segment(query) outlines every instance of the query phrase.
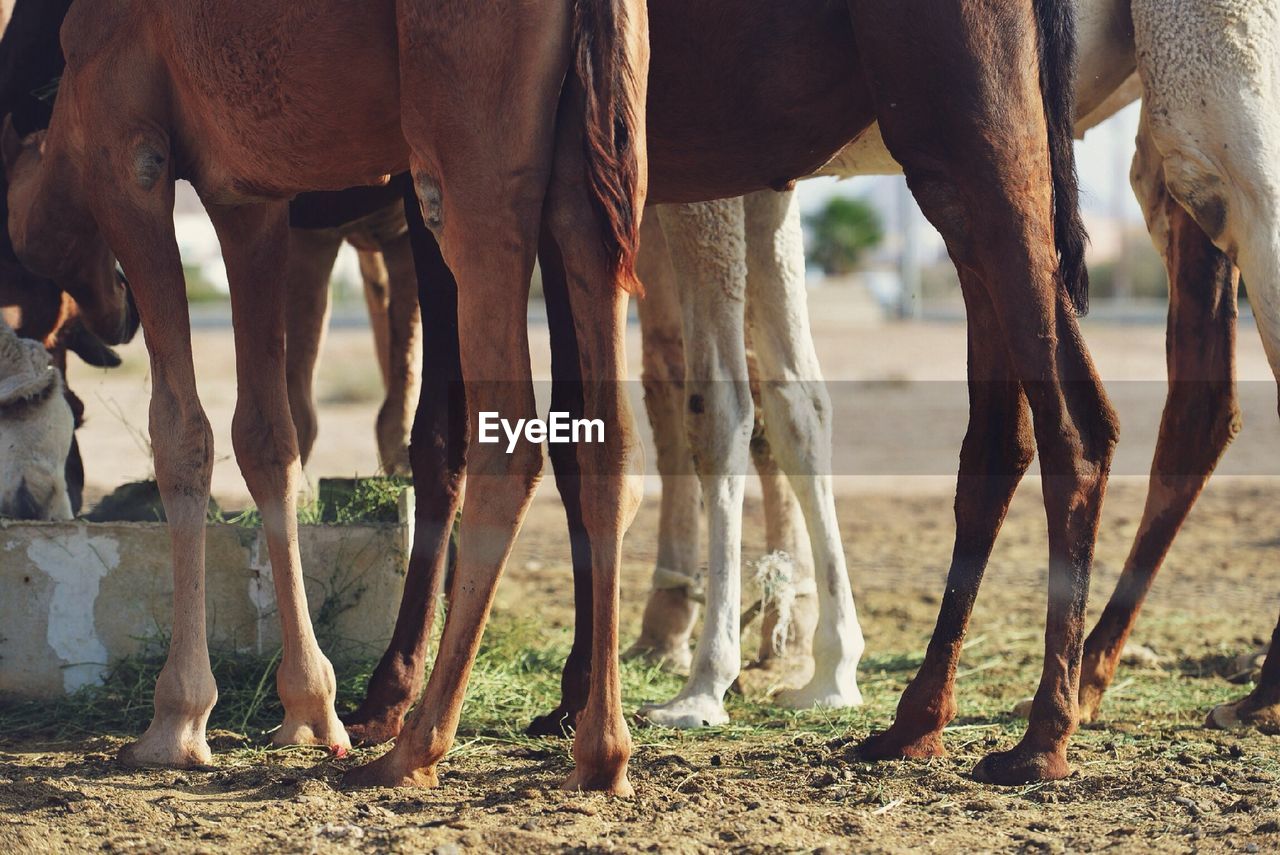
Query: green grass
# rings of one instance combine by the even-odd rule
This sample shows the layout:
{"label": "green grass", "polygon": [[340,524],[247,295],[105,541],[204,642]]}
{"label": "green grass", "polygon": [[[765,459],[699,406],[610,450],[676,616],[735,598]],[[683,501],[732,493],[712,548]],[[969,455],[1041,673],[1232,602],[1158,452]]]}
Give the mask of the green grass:
{"label": "green grass", "polygon": [[[559,700],[560,671],[572,637],[567,629],[549,629],[535,618],[498,614],[487,629],[469,685],[455,755],[490,751],[515,745],[538,751],[567,750],[569,745],[530,739],[522,731],[533,717],[550,711]],[[920,654],[887,653],[865,657],[858,674],[866,705],[851,710],[794,712],[732,694],[727,701],[732,721],[727,725],[693,733],[638,726],[631,729],[636,746],[678,751],[680,745],[712,739],[737,744],[746,752],[785,742],[835,746],[889,724],[902,689],[920,664]],[[1139,751],[1148,757],[1167,753],[1174,757],[1201,737],[1200,722],[1213,705],[1240,696],[1247,688],[1176,665],[1161,671],[1124,669],[1107,701],[1106,726],[1086,726],[1076,735],[1075,744],[1116,756]],[[79,739],[100,735],[130,736],[140,733],[150,719],[153,687],[163,661],[166,640],[155,637],[138,654],[113,666],[103,686],[85,688],[66,699],[0,705],[0,732],[10,741]],[[1036,685],[1040,669],[1038,637],[1024,633],[988,643],[985,635],[972,639],[957,678],[960,714],[949,729],[948,745],[957,752],[1013,742],[1026,724],[1009,713],[1012,703]],[[261,753],[284,715],[274,685],[279,652],[266,656],[214,654],[212,662],[220,696],[209,723],[219,751]],[[622,667],[624,702],[630,712],[646,701],[666,700],[680,689],[682,678],[641,663],[627,662]],[[336,659],[339,710],[350,709],[360,702],[375,659]],[[327,651],[342,650],[341,640],[326,637],[323,625],[317,625]]]}

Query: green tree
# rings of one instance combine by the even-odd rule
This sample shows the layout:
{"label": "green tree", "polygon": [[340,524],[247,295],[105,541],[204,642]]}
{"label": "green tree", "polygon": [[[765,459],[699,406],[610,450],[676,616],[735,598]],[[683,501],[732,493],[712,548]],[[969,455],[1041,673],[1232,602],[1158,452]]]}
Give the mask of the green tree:
{"label": "green tree", "polygon": [[863,200],[845,197],[832,197],[820,211],[806,216],[804,221],[811,231],[811,242],[807,259],[822,268],[829,275],[845,275],[855,270],[866,253],[879,245],[884,237],[883,224],[877,211]]}

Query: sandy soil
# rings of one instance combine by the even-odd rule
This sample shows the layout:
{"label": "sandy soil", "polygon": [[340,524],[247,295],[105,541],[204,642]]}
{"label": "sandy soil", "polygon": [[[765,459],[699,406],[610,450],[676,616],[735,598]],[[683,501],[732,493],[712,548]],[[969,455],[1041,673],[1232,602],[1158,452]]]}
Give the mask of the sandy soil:
{"label": "sandy soil", "polygon": [[[260,750],[226,734],[214,740],[217,766],[204,772],[132,772],[112,760],[124,735],[89,736],[70,742],[19,742],[0,734],[0,847],[13,851],[333,852],[782,851],[1035,850],[1275,851],[1280,845],[1280,742],[1270,735],[1210,733],[1199,726],[1207,709],[1248,689],[1225,680],[1231,657],[1269,636],[1276,614],[1279,478],[1264,476],[1219,478],[1197,506],[1158,583],[1135,638],[1159,653],[1160,665],[1125,668],[1099,722],[1081,729],[1073,745],[1074,777],[1052,785],[999,790],[974,783],[967,774],[983,752],[1013,744],[1022,726],[1004,713],[1036,684],[1041,654],[1046,554],[1043,512],[1035,479],[1023,485],[1000,540],[974,620],[959,683],[961,711],[947,738],[952,757],[925,763],[865,764],[846,758],[847,743],[889,723],[898,694],[918,665],[939,604],[953,533],[946,473],[846,479],[839,515],[869,650],[859,674],[867,706],[843,713],[786,714],[754,703],[763,680],[747,681],[749,698],[730,699],[731,726],[693,735],[637,728],[633,800],[560,793],[554,787],[569,772],[568,743],[518,741],[466,714],[438,790],[341,791],[339,773],[381,749],[337,761],[307,750]],[[850,333],[833,304],[817,331],[830,378],[961,380],[964,330],[953,326],[883,327]],[[537,615],[546,633],[534,646],[563,651],[571,619],[563,517],[546,489],[525,527],[494,609],[498,624]],[[93,378],[96,390],[85,395],[95,422],[84,438],[90,479],[100,488],[146,472],[147,461],[105,411],[113,400],[129,425],[145,425],[144,373],[135,367]],[[1136,477],[1118,477],[1109,495],[1099,547],[1092,617],[1109,592],[1135,531],[1144,495],[1142,445],[1154,432],[1155,412],[1143,426],[1125,422]],[[315,471],[336,473],[373,470],[371,426],[376,401],[332,392],[324,413]],[[1162,329],[1090,328],[1089,340],[1105,377],[1157,385],[1163,373]],[[1257,452],[1244,442],[1230,453],[1243,471],[1276,465],[1275,393],[1252,331],[1242,331],[1241,378],[1259,381],[1247,433],[1258,436]],[[202,331],[195,342],[205,400],[221,449],[229,449],[232,363],[224,331]],[[647,502],[624,547],[624,640],[634,635],[654,558],[656,502]],[[954,456],[964,422],[897,425],[904,444],[929,441]],[[325,361],[353,373],[368,344],[354,330],[332,336]],[[227,501],[244,495],[232,462],[219,461],[216,491]],[[759,508],[752,504],[746,529],[748,559],[764,547]],[[74,378],[82,394],[92,386],[83,369]],[[654,698],[628,696],[629,709]]]}

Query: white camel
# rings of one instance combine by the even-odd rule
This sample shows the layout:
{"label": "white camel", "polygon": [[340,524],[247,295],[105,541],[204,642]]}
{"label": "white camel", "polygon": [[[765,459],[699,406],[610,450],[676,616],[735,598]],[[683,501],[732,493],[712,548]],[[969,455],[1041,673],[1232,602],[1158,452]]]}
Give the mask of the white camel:
{"label": "white camel", "polygon": [[[774,390],[772,411],[765,401],[764,432],[774,452],[806,452],[806,465],[784,462],[800,492],[822,584],[813,678],[804,689],[779,697],[790,705],[844,706],[860,700],[853,671],[862,649],[833,511],[828,519],[830,440],[829,408],[807,392],[822,386],[804,309],[802,250],[792,221],[745,213],[770,208],[766,193],[743,200],[657,208],[664,246],[649,226],[645,253],[669,256],[670,271],[684,300],[684,358],[689,388],[674,382],[681,345],[669,310],[640,310],[645,339],[646,399],[658,443],[660,467],[692,457],[702,481],[710,525],[707,615],[688,683],[672,702],[647,707],[644,714],[657,723],[687,727],[724,722],[723,693],[737,675],[741,660],[739,636],[741,500],[752,412],[744,334],[780,344],[781,352],[797,355],[804,370],[788,375],[766,360],[758,367],[763,388]],[[1220,250],[1244,271],[1267,354],[1280,380],[1280,222],[1280,0],[1077,0],[1080,62],[1076,88],[1080,135],[1145,94],[1133,179],[1157,248],[1174,274],[1178,261],[1167,221],[1165,199],[1173,197]],[[687,476],[664,477],[658,565],[636,652],[681,665],[690,661],[688,643],[696,616],[698,491]],[[835,158],[821,174],[845,177],[900,172],[874,128]],[[1153,489],[1143,523],[1194,499]],[[765,503],[771,531],[787,528],[787,499]],[[685,431],[672,416],[688,400]],[[662,272],[665,259],[649,257],[645,269]],[[797,560],[796,576],[803,580],[809,565]],[[772,208],[794,203],[775,193]],[[768,259],[769,248],[789,253],[786,258]],[[753,314],[753,299],[768,309]]]}
{"label": "white camel", "polygon": [[70,520],[73,516],[65,478],[66,461],[71,448],[74,420],[71,409],[65,398],[63,379],[42,343],[20,337],[0,318],[0,516],[33,520]]}
{"label": "white camel", "polygon": [[[840,707],[861,703],[855,672],[863,647],[838,528],[831,477],[831,408],[809,332],[805,295],[803,245],[795,194],[764,191],[740,199],[656,208],[680,296],[684,347],[683,386],[654,375],[673,366],[661,364],[661,353],[679,333],[672,328],[672,312],[642,312],[646,335],[646,392],[661,450],[679,446],[668,435],[680,422],[660,416],[681,410],[708,517],[709,551],[707,613],[686,686],[671,702],[645,707],[642,714],[657,723],[677,727],[712,725],[727,721],[722,698],[740,672],[741,522],[747,464],[753,450],[765,480],[771,527],[770,548],[797,557],[781,575],[784,584],[795,585],[801,606],[816,589],[818,620],[812,647],[814,667],[808,684],[781,693],[778,700],[793,707]],[[696,545],[697,493],[687,486],[664,496],[661,557],[677,566],[659,565],[652,618],[675,600],[675,609],[662,616],[666,638],[649,626],[658,654],[682,658],[695,614],[692,604],[678,600],[688,589],[697,554],[686,546],[691,525]],[[791,609],[776,614],[765,632],[765,654],[784,652]],[[671,289],[660,262],[645,267],[649,300],[664,299]],[[750,339],[764,433],[753,438],[755,419],[747,343]],[[807,648],[811,609],[799,608],[794,645]],[[660,249],[659,236],[651,224],[644,236],[650,252]],[[668,547],[676,525],[684,528],[685,547]],[[666,512],[677,496],[693,506]],[[807,538],[796,533],[797,505]],[[791,492],[778,474],[779,468],[789,478]],[[679,460],[659,460],[660,468]]]}

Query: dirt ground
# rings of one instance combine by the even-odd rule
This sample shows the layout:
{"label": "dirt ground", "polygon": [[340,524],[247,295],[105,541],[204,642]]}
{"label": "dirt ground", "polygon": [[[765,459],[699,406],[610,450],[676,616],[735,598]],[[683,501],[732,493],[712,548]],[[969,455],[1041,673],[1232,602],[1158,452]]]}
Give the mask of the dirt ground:
{"label": "dirt ground", "polygon": [[[1280,846],[1280,742],[1274,735],[1209,732],[1200,726],[1208,709],[1249,689],[1229,681],[1233,658],[1269,636],[1279,607],[1277,514],[1275,386],[1265,402],[1265,367],[1253,330],[1241,330],[1241,379],[1257,382],[1257,405],[1231,463],[1247,473],[1214,480],[1175,546],[1135,636],[1158,660],[1124,668],[1098,722],[1081,729],[1072,746],[1073,778],[1054,784],[1000,790],[973,782],[967,773],[986,751],[1012,746],[1022,725],[1006,713],[1038,680],[1044,619],[1046,544],[1038,484],[1024,483],[998,544],[971,630],[959,680],[960,714],[946,736],[951,757],[934,761],[871,765],[847,758],[848,743],[889,724],[898,695],[918,666],[936,614],[954,533],[946,471],[843,478],[839,514],[868,649],[858,674],[866,705],[853,711],[789,713],[762,701],[771,679],[755,674],[729,702],[732,724],[696,734],[635,727],[634,800],[562,793],[555,787],[569,772],[568,742],[525,740],[519,729],[554,700],[557,669],[570,637],[567,541],[553,491],[544,488],[527,522],[501,588],[455,750],[445,762],[438,790],[342,791],[340,772],[383,749],[360,750],[340,761],[310,750],[275,750],[227,731],[214,731],[215,768],[196,772],[134,772],[114,763],[117,747],[147,724],[144,711],[118,732],[57,739],[0,734],[0,847],[14,852],[290,852],[397,851],[598,852],[1013,850],[1276,851]],[[817,326],[829,378],[959,380],[963,375],[963,329],[949,326],[871,328],[851,335],[833,307]],[[1114,480],[1104,515],[1090,613],[1095,618],[1112,587],[1137,526],[1145,491],[1143,478],[1162,390],[1149,413],[1124,422],[1134,462]],[[316,472],[372,471],[372,400],[332,393],[324,412]],[[1156,389],[1163,370],[1162,329],[1090,328],[1089,342],[1107,379]],[[623,593],[624,641],[634,636],[655,555],[657,502],[647,501],[626,542]],[[221,449],[230,420],[230,355],[218,331],[202,331],[196,341],[203,387]],[[146,465],[130,455],[127,435],[98,408],[85,462],[99,490]],[[130,422],[144,426],[143,371],[135,368],[97,378],[105,392],[88,402],[114,400]],[[630,710],[675,689],[677,681],[629,663],[625,669],[625,703]],[[961,420],[896,426],[904,444],[929,441],[954,453],[965,424]],[[362,339],[353,330],[333,337],[327,357],[350,373]],[[745,530],[747,561],[764,551],[759,505],[752,501]],[[217,489],[227,502],[240,496],[234,465],[222,461]],[[1129,403],[1135,413],[1150,401],[1145,390]]]}

